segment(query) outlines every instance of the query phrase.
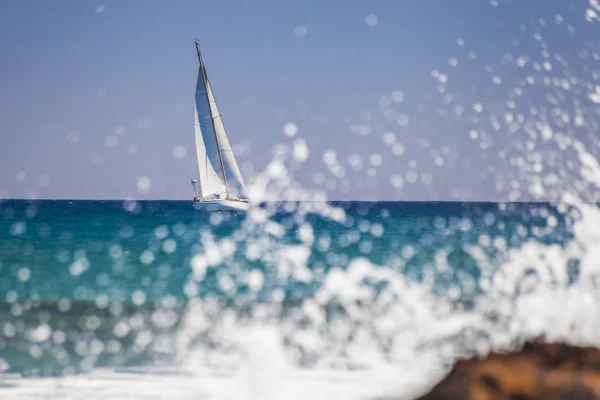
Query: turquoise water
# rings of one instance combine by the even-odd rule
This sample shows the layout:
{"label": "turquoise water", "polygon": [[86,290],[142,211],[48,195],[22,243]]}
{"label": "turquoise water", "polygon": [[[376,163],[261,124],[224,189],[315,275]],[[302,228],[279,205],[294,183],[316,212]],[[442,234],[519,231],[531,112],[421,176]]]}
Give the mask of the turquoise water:
{"label": "turquoise water", "polygon": [[[5,372],[26,375],[64,375],[106,367],[173,364],[182,353],[180,333],[184,315],[190,316],[190,301],[202,301],[217,308],[202,314],[216,321],[229,311],[248,324],[256,318],[276,323],[292,318],[299,327],[306,323],[297,312],[313,299],[332,322],[336,315],[351,315],[349,304],[334,298],[323,301],[316,299],[326,280],[358,259],[370,261],[379,271],[388,270],[405,277],[407,281],[424,285],[434,298],[446,299],[458,310],[469,309],[486,290],[481,283],[506,261],[506,253],[531,241],[547,245],[565,245],[573,238],[565,207],[550,204],[415,202],[334,202],[315,206],[335,209],[340,217],[332,219],[320,211],[302,212],[302,203],[264,204],[248,214],[202,214],[193,211],[188,201],[38,201],[8,200],[0,203],[0,354]],[[198,345],[218,350],[224,344],[208,328],[199,329],[183,348]],[[355,301],[376,304],[390,282],[366,278],[359,284],[370,289],[369,295]],[[297,359],[300,364],[310,366],[318,357],[305,352]],[[486,265],[482,265],[472,248],[486,255]],[[576,264],[568,270],[572,280],[577,278]],[[268,307],[267,315],[256,312],[260,304]]]}

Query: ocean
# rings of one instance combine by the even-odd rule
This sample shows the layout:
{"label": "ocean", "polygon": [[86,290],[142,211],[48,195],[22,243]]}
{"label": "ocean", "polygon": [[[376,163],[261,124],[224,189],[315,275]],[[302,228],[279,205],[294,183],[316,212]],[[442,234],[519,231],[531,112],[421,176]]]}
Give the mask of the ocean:
{"label": "ocean", "polygon": [[423,393],[442,378],[456,358],[517,346],[528,338],[540,336],[592,342],[599,320],[592,308],[597,300],[594,250],[582,230],[596,213],[596,206],[537,203],[380,202],[289,202],[256,204],[247,214],[195,213],[189,201],[131,201],[2,200],[0,208],[0,398],[270,399],[321,398],[379,399],[410,398]]}

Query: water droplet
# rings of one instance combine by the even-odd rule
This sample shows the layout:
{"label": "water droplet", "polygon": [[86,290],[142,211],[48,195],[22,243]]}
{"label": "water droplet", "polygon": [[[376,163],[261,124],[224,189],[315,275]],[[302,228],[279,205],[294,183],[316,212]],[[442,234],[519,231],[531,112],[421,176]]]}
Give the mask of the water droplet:
{"label": "water droplet", "polygon": [[396,139],[395,135],[391,132],[387,132],[383,134],[383,139],[384,143],[388,145],[392,145],[395,143]]}
{"label": "water droplet", "polygon": [[307,30],[305,26],[299,25],[294,30],[294,32],[295,36],[299,37],[303,37],[306,36],[307,32]]}
{"label": "water droplet", "polygon": [[404,96],[403,92],[399,91],[393,91],[391,95],[391,99],[396,103],[402,103],[404,100]]}
{"label": "water droplet", "polygon": [[154,234],[157,238],[162,240],[162,239],[166,238],[169,234],[168,226],[162,225],[157,227],[154,230]]}
{"label": "water droplet", "polygon": [[403,144],[401,143],[395,143],[392,148],[392,150],[394,154],[399,156],[403,154],[405,152],[405,148]]}
{"label": "water droplet", "polygon": [[595,19],[596,19],[597,15],[597,13],[593,10],[591,9],[587,9],[586,11],[586,15],[585,17],[588,22],[590,22]]}
{"label": "water droplet", "polygon": [[403,127],[408,125],[409,121],[409,117],[405,114],[400,114],[397,119],[397,123],[401,126]]}
{"label": "water droplet", "polygon": [[145,250],[140,256],[140,262],[147,265],[153,262],[155,257],[153,252],[149,250]]}
{"label": "water droplet", "polygon": [[19,269],[18,273],[18,277],[20,281],[25,282],[29,280],[31,275],[29,268],[25,267],[23,267]]}
{"label": "water droplet", "polygon": [[51,335],[52,331],[49,325],[47,324],[43,324],[34,329],[29,330],[27,333],[29,340],[36,342],[43,342],[47,340]]}
{"label": "water droplet", "polygon": [[174,252],[177,248],[177,243],[174,239],[170,238],[171,239],[167,239],[163,244],[163,250],[168,254],[170,254]]}
{"label": "water droplet", "polygon": [[63,298],[59,300],[57,304],[57,308],[59,311],[64,313],[65,312],[69,311],[71,307],[71,303],[69,299],[65,298]]}
{"label": "water droplet", "polygon": [[296,124],[292,122],[287,122],[283,127],[283,132],[286,136],[290,137],[294,137],[298,132],[298,128]]}
{"label": "water droplet", "polygon": [[124,321],[120,321],[115,325],[113,329],[113,333],[117,338],[121,338],[126,336],[129,333],[130,329],[129,325]]}
{"label": "water droplet", "polygon": [[80,275],[88,269],[89,265],[89,261],[85,258],[79,258],[70,265],[69,270],[70,274],[74,276],[78,276]]}
{"label": "water droplet", "polygon": [[524,56],[520,56],[522,57],[517,58],[517,65],[520,67],[524,67],[527,63],[528,61],[528,57]]}
{"label": "water droplet", "polygon": [[356,171],[357,171],[361,170],[363,166],[361,158],[358,154],[351,154],[348,158],[348,162],[352,168]]}
{"label": "water droplet", "polygon": [[375,154],[371,154],[369,158],[369,162],[374,166],[380,166],[382,163],[383,159],[381,155],[382,154],[377,153],[373,153]]}
{"label": "water droplet", "polygon": [[175,147],[174,146],[172,153],[175,158],[180,159],[184,158],[186,154],[186,149],[183,145],[179,145]]}
{"label": "water droplet", "polygon": [[416,171],[412,170],[411,170],[406,173],[406,181],[412,183],[416,182],[418,178],[418,175]]}
{"label": "water droplet", "polygon": [[557,24],[561,24],[563,22],[564,18],[561,14],[556,14],[555,16],[555,20]]}
{"label": "water droplet", "polygon": [[146,301],[146,297],[145,293],[139,290],[136,290],[132,295],[132,301],[136,306],[140,306],[144,304]]}
{"label": "water droplet", "polygon": [[401,188],[402,187],[404,183],[404,179],[401,175],[397,174],[393,174],[391,178],[391,183],[394,187],[399,188]]}
{"label": "water droplet", "polygon": [[250,272],[247,277],[247,282],[250,289],[255,292],[261,289],[263,285],[264,281],[264,274],[260,271],[256,269],[255,269],[251,271]]}
{"label": "water droplet", "polygon": [[372,13],[365,18],[365,22],[370,26],[374,26],[378,25],[378,17]]}
{"label": "water droplet", "polygon": [[10,231],[11,235],[16,236],[18,236],[26,232],[26,224],[23,222],[15,222],[17,223],[13,223],[10,227]]}
{"label": "water droplet", "polygon": [[335,150],[331,149],[328,149],[323,155],[323,162],[328,165],[332,165],[335,163],[336,163],[337,158],[337,154]]}
{"label": "water droplet", "polygon": [[309,154],[309,150],[306,141],[303,139],[297,139],[294,143],[293,151],[293,155],[296,160],[300,161],[304,161],[308,158]]}
{"label": "water droplet", "polygon": [[275,179],[283,177],[286,173],[286,169],[284,163],[279,160],[274,160],[267,165],[266,170],[269,175],[273,178]]}
{"label": "water droplet", "polygon": [[150,178],[146,176],[141,176],[143,177],[138,178],[137,183],[138,191],[143,194],[147,193],[151,186],[151,180]]}
{"label": "water droplet", "polygon": [[105,140],[105,145],[110,148],[113,148],[117,146],[119,142],[119,138],[117,136],[111,135],[112,136],[108,136]]}

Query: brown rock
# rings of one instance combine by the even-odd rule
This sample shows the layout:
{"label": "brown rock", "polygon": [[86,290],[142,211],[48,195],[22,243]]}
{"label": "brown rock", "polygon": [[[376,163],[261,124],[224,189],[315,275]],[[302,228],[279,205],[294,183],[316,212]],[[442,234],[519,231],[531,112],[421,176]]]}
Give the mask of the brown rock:
{"label": "brown rock", "polygon": [[529,342],[520,351],[506,354],[492,354],[482,359],[461,360],[456,363],[449,375],[428,394],[422,397],[421,400],[587,400],[600,400],[600,350],[595,348],[570,346],[565,344],[553,344],[537,342]]}

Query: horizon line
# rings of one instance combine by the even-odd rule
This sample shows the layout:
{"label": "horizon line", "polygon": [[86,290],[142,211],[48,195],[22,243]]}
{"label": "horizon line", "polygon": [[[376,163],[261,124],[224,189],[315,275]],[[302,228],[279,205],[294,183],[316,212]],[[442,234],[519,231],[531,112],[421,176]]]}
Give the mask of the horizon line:
{"label": "horizon line", "polygon": [[[271,200],[261,201],[258,203],[289,202],[352,202],[375,203],[462,203],[495,203],[499,204],[504,203],[529,203],[540,204],[544,203],[559,204],[566,202],[551,200],[525,200],[521,201],[501,200],[361,200],[357,199],[351,200],[304,200],[300,199],[294,200],[285,200]],[[33,199],[29,198],[0,198],[0,202],[11,200],[22,201],[95,201],[101,202],[104,201],[135,201],[148,202],[152,201],[173,202],[183,202],[187,201],[192,202],[192,200],[182,199],[129,199],[125,198],[117,199],[96,199],[74,198],[70,199],[66,198],[37,198]],[[585,204],[599,204],[595,202],[582,202]]]}

